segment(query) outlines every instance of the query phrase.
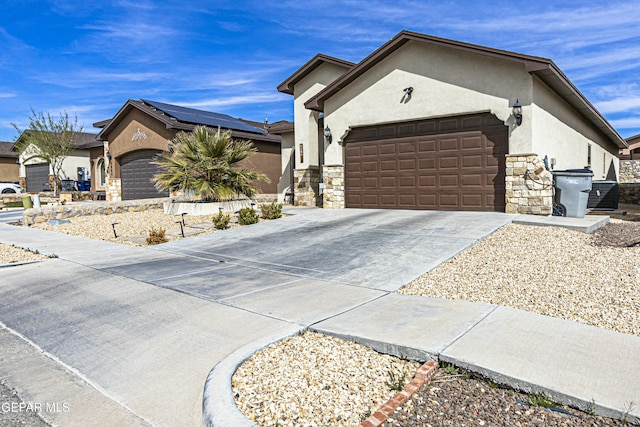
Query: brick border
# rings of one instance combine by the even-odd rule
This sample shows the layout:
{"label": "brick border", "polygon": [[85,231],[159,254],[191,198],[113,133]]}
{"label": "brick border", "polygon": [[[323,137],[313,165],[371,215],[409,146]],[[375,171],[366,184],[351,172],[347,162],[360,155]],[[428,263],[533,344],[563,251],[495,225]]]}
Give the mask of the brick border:
{"label": "brick border", "polygon": [[357,426],[360,427],[377,427],[387,420],[388,417],[392,415],[394,411],[408,400],[418,389],[431,380],[437,371],[438,363],[433,360],[429,360],[420,367],[416,372],[414,379],[399,392],[385,403],[380,409]]}

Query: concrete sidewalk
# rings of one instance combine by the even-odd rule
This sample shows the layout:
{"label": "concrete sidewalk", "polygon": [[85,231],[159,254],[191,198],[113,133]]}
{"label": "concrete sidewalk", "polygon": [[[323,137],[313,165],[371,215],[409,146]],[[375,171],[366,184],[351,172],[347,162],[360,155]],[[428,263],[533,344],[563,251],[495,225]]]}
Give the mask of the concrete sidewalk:
{"label": "concrete sidewalk", "polygon": [[[337,211],[295,209],[296,216],[149,248],[139,248],[0,224],[0,241],[57,255],[59,259],[0,269],[0,375],[29,402],[67,402],[71,410],[44,414],[48,419],[65,426],[153,425],[162,426],[200,425],[204,400],[205,421],[213,425],[252,425],[235,408],[230,390],[230,375],[243,360],[259,348],[308,328],[362,342],[378,350],[417,359],[438,358],[484,374],[497,381],[532,391],[544,391],[556,399],[586,409],[593,405],[603,415],[621,416],[640,395],[640,338],[497,306],[397,295],[392,291],[507,223],[527,217],[495,214],[349,210]],[[609,218],[572,220],[569,225],[590,227]],[[640,410],[634,407],[629,415],[640,416]],[[360,277],[369,270],[371,277]]]}

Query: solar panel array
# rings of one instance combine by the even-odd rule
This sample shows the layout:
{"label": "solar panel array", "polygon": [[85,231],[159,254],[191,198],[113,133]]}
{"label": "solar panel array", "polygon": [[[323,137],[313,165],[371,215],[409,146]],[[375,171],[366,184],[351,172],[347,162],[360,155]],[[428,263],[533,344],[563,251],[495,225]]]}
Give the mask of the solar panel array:
{"label": "solar panel array", "polygon": [[178,106],[170,104],[142,99],[144,103],[153,107],[174,118],[179,121],[194,124],[198,124],[221,128],[263,134],[267,132],[227,115],[190,108]]}

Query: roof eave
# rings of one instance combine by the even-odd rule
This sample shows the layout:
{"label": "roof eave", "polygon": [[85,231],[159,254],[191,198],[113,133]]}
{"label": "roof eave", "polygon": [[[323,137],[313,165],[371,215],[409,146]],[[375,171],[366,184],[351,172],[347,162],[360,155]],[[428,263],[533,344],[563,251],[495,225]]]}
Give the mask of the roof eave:
{"label": "roof eave", "polygon": [[352,62],[318,53],[276,87],[278,91],[292,95],[294,94],[294,88],[296,84],[323,63],[329,63],[343,67],[347,70],[357,65]]}
{"label": "roof eave", "polygon": [[538,77],[553,90],[581,114],[591,122],[619,148],[627,148],[628,144],[602,115],[552,61],[551,60],[546,68],[539,68],[530,72]]}

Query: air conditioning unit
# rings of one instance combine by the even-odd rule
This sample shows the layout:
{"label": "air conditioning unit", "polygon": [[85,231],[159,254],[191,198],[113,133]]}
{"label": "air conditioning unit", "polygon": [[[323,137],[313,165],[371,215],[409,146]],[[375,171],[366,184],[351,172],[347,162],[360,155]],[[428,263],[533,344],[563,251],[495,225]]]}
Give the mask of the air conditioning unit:
{"label": "air conditioning unit", "polygon": [[606,180],[602,181],[592,181],[592,189],[589,194],[587,205],[587,208],[595,210],[614,210],[618,209],[619,193],[617,181],[609,181]]}

